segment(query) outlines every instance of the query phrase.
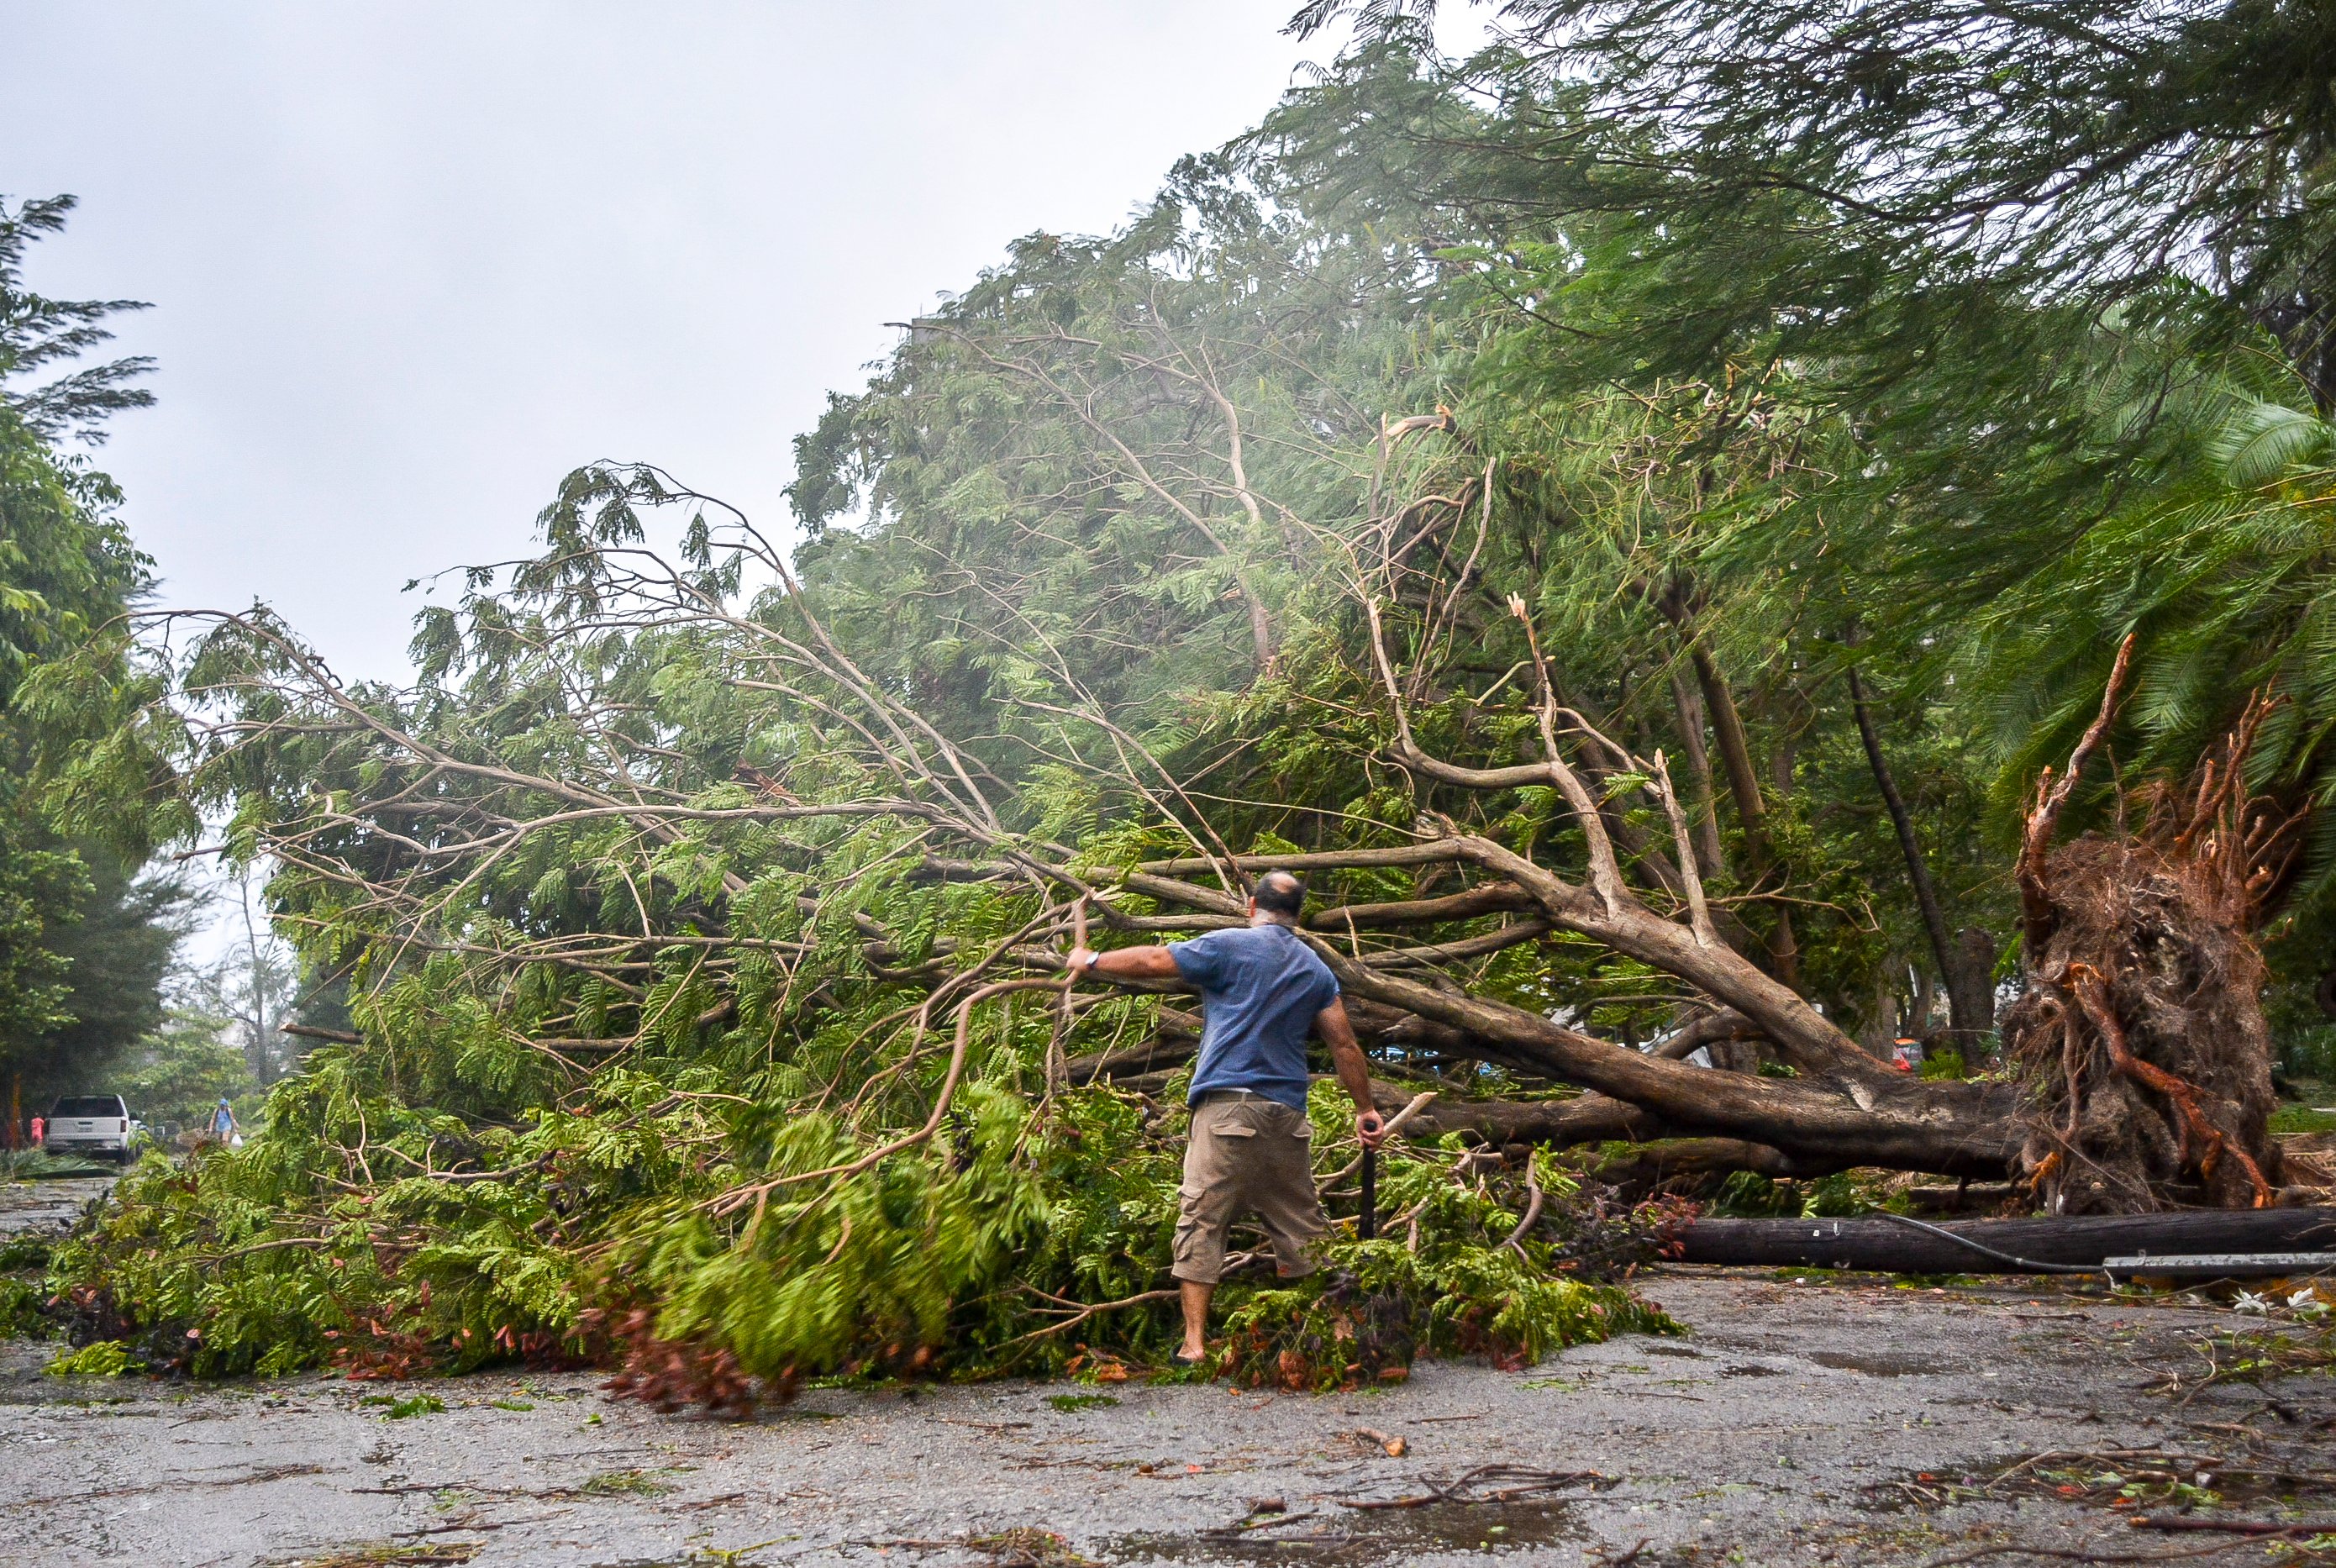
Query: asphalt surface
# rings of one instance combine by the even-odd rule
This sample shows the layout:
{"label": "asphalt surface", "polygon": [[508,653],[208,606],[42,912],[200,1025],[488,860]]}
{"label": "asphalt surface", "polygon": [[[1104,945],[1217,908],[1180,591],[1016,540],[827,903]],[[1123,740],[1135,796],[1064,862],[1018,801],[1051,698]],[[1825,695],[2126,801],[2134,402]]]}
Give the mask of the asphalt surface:
{"label": "asphalt surface", "polygon": [[0,1182],[0,1237],[28,1229],[52,1232],[73,1222],[88,1204],[110,1192],[116,1177],[107,1176],[38,1182]]}
{"label": "asphalt surface", "polygon": [[[2214,1307],[2087,1299],[2046,1286],[1942,1290],[1681,1270],[1643,1282],[1691,1331],[1581,1348],[1529,1370],[1425,1362],[1407,1384],[1350,1397],[1280,1395],[1195,1386],[1032,1384],[816,1390],[748,1424],[664,1415],[604,1398],[591,1375],[501,1375],[384,1385],[307,1377],[225,1385],[44,1377],[54,1346],[0,1346],[0,1562],[51,1564],[628,1564],[837,1563],[930,1564],[1223,1563],[1915,1564],[2013,1544],[2140,1557],[2231,1547],[2195,1562],[2265,1561],[2260,1539],[2136,1531],[2100,1474],[2208,1474],[2230,1516],[2336,1518],[2336,1494],[2244,1497],[2214,1472],[2226,1464],[2310,1468],[2336,1415],[2336,1380],[2321,1376],[2199,1387],[2202,1339],[2264,1323]],[[1971,1561],[2028,1565],[2047,1559],[2000,1552]],[[1362,1427],[1405,1444],[1393,1458]]]}

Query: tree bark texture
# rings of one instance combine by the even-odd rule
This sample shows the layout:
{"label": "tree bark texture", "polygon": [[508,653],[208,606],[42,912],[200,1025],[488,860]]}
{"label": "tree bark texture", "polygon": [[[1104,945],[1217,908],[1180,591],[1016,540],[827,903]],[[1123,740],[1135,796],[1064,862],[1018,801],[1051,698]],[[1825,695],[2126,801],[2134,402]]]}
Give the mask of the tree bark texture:
{"label": "tree bark texture", "polygon": [[[1726,680],[1699,639],[1691,644],[1690,656],[1747,841],[1748,879],[1757,883],[1773,863],[1765,804],[1747,732]],[[1776,905],[1768,939],[1768,952],[1776,978],[1789,987],[1798,985],[1798,950],[1788,906]]]}
{"label": "tree bark texture", "polygon": [[[2098,1265],[2106,1257],[2152,1254],[2317,1251],[2336,1250],[2336,1211],[2321,1206],[2248,1211],[1965,1221],[1939,1227],[1999,1252],[2034,1262],[2069,1266]],[[1695,1219],[1678,1232],[1680,1261],[1693,1263],[1854,1269],[1936,1274],[2021,1271],[1951,1240],[1883,1218],[1802,1220]]]}
{"label": "tree bark texture", "polygon": [[1951,1039],[1970,1060],[1978,1057],[1994,1026],[1994,940],[1981,927],[1966,927],[1951,941],[1944,914],[1910,813],[1890,769],[1860,677],[1854,668],[1847,676],[1855,721],[1868,761],[1895,831],[1938,970],[1946,984],[1950,1002]]}
{"label": "tree bark texture", "polygon": [[1960,1009],[1967,1004],[1967,995],[1954,985],[1960,957],[1950,940],[1947,923],[1916,833],[1914,823],[1888,765],[1862,680],[1854,667],[1847,676],[1854,719],[1870,768],[1894,829],[1907,869],[1908,876],[1939,972],[1949,983],[1952,1027],[1959,1041],[1991,1025],[1980,1025]]}

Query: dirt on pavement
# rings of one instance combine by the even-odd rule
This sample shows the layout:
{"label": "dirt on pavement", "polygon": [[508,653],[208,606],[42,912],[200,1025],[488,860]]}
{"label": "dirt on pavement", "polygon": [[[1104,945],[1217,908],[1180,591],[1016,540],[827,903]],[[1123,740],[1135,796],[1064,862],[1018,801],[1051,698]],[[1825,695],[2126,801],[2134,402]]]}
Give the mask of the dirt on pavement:
{"label": "dirt on pavement", "polygon": [[[2020,1281],[1949,1289],[1676,1269],[1641,1281],[1690,1331],[1581,1348],[1529,1370],[1423,1362],[1408,1383],[1348,1396],[1280,1395],[1207,1386],[1033,1384],[816,1389],[748,1423],[667,1416],[602,1398],[594,1375],[510,1373],[393,1384],[307,1377],[222,1385],[43,1376],[54,1347],[17,1340],[0,1349],[0,1560],[46,1564],[627,1564],[839,1563],[930,1564],[1232,1563],[1913,1564],[2013,1544],[2136,1557],[2231,1545],[2200,1562],[2264,1561],[2262,1539],[2134,1530],[2128,1520],[2221,1495],[2225,1516],[2336,1518],[2336,1493],[2303,1488],[2300,1514],[2279,1512],[2336,1421],[2336,1381],[2319,1374],[2256,1383],[2208,1381],[2198,1346],[2219,1334],[2271,1332],[2263,1321],[2205,1303],[2125,1300]],[[2017,1564],[2042,1559],[2000,1553],[1971,1560]]]}

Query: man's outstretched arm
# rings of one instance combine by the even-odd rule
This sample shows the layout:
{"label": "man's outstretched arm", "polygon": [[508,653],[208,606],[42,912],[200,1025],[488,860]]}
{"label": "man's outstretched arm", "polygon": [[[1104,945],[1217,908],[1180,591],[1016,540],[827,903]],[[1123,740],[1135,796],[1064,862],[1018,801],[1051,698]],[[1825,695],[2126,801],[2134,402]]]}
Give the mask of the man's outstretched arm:
{"label": "man's outstretched arm", "polygon": [[1366,1148],[1377,1148],[1387,1134],[1372,1096],[1367,1062],[1341,998],[1336,998],[1315,1017],[1315,1027],[1329,1047],[1338,1076],[1358,1108],[1356,1125],[1358,1137]]}
{"label": "man's outstretched arm", "polygon": [[1102,979],[1179,979],[1181,971],[1167,947],[1155,945],[1113,950],[1100,954],[1085,948],[1075,948],[1066,958],[1066,967],[1076,974]]}

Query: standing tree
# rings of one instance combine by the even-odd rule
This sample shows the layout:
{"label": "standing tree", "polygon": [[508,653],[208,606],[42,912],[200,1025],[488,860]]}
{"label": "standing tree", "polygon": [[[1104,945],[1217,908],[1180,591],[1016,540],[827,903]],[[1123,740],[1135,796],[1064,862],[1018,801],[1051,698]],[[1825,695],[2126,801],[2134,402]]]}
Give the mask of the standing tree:
{"label": "standing tree", "polygon": [[77,834],[62,830],[45,806],[44,776],[104,732],[111,705],[44,704],[31,694],[37,672],[63,659],[83,660],[92,677],[130,696],[122,617],[146,583],[146,565],[112,514],[120,499],[110,480],[55,446],[69,433],[94,443],[108,414],[151,402],[151,394],[128,385],[149,366],[143,358],[122,358],[44,380],[35,379],[106,341],[105,319],[134,303],[51,300],[24,287],[21,266],[29,243],[63,227],[71,197],[0,205],[0,1060],[13,1139],[23,1114],[84,1083],[160,1019],[159,988],[175,934],[178,891],[169,881],[141,882],[134,872],[144,858],[142,814],[133,807]]}

